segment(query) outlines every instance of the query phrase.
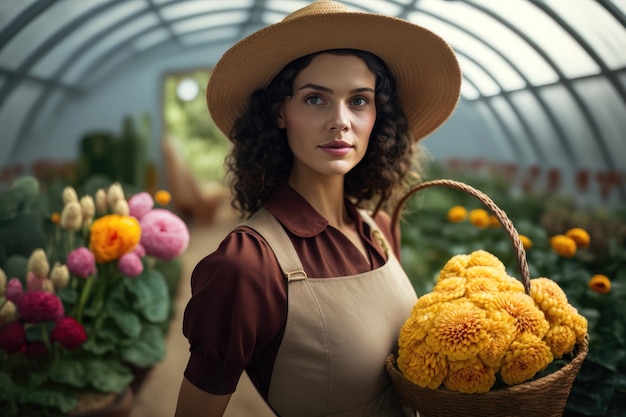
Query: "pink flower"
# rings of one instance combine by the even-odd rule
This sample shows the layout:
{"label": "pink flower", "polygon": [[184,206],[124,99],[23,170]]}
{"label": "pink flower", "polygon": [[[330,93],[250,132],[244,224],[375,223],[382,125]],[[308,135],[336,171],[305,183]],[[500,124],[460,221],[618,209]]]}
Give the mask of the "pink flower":
{"label": "pink flower", "polygon": [[119,260],[117,264],[118,270],[123,274],[129,277],[135,277],[139,275],[143,272],[143,264],[139,256],[135,252],[131,252],[122,256]]}
{"label": "pink flower", "polygon": [[41,277],[37,275],[33,272],[29,270],[26,277],[27,291],[40,291],[43,289],[44,281],[48,278],[44,277]]}
{"label": "pink flower", "polygon": [[85,247],[78,247],[68,254],[66,263],[70,272],[82,278],[86,278],[95,273],[96,267],[94,254],[90,250]]}
{"label": "pink flower", "polygon": [[83,326],[78,321],[71,317],[63,317],[57,321],[55,326],[50,335],[50,342],[58,342],[67,349],[73,350],[83,344],[87,339],[87,334]]}
{"label": "pink flower", "polygon": [[1,349],[9,353],[15,353],[21,351],[26,342],[26,337],[24,325],[18,321],[14,321],[0,328],[0,349]]}
{"label": "pink flower", "polygon": [[145,192],[140,192],[140,193],[133,195],[128,201],[130,211],[130,215],[133,216],[139,220],[154,207],[154,201],[152,197],[149,193]]}
{"label": "pink flower", "polygon": [[135,247],[132,252],[136,254],[140,258],[145,256],[146,254],[145,248],[139,243],[135,246]]}
{"label": "pink flower", "polygon": [[24,347],[23,351],[26,356],[31,357],[39,357],[45,355],[47,351],[46,345],[40,341],[35,341],[33,342],[27,342]]}
{"label": "pink flower", "polygon": [[17,305],[18,299],[22,296],[23,292],[23,287],[21,281],[17,278],[11,278],[7,284],[5,294],[5,298],[11,301]]}
{"label": "pink flower", "polygon": [[61,301],[56,294],[40,291],[24,292],[17,303],[17,308],[22,320],[32,323],[36,323],[48,321],[56,321],[64,315],[64,309]]}
{"label": "pink flower", "polygon": [[148,255],[154,256],[160,259],[169,260],[174,258],[182,253],[187,247],[189,240],[189,232],[185,223],[177,216],[171,212],[165,209],[154,209],[143,216],[140,222],[142,228],[141,243],[144,247]]}

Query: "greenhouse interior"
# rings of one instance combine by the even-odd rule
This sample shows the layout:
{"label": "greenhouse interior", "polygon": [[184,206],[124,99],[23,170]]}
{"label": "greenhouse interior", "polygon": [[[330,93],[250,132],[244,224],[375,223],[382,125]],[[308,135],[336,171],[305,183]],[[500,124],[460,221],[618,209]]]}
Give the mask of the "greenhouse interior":
{"label": "greenhouse interior", "polygon": [[[191,297],[190,278],[194,269],[242,219],[233,208],[225,161],[232,144],[212,120],[204,94],[214,66],[227,50],[246,37],[313,3],[307,0],[1,0],[0,11],[0,416],[102,416],[151,417],[174,416],[190,348],[183,331],[184,311]],[[401,208],[399,259],[418,297],[451,290],[454,278],[469,301],[471,290],[488,292],[463,272],[443,280],[452,259],[488,252],[520,287],[510,284],[536,308],[546,329],[533,331],[538,343],[550,350],[550,361],[524,380],[508,384],[506,354],[486,371],[496,382],[480,395],[500,395],[520,402],[541,379],[569,377],[560,416],[626,416],[626,0],[338,0],[350,12],[382,14],[411,22],[438,34],[453,50],[461,68],[460,98],[450,118],[418,143],[428,159],[422,182],[445,180],[437,185],[412,190]],[[276,415],[245,372],[224,413],[226,417]],[[96,239],[119,225],[135,237],[121,240],[118,257],[98,248]],[[54,320],[31,313],[27,306],[56,302],[61,312]],[[452,364],[441,383],[418,387],[425,396],[442,390],[453,391]],[[537,298],[545,278],[556,285],[542,301]],[[476,390],[457,393],[468,400]],[[524,320],[509,311],[518,326]],[[570,347],[553,346],[567,339]]]}

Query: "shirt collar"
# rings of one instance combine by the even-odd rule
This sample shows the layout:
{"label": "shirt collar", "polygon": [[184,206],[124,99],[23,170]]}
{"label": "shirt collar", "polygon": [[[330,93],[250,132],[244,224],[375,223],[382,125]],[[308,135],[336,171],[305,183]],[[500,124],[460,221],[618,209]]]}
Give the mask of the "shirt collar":
{"label": "shirt collar", "polygon": [[[274,215],[279,221],[285,227],[292,233],[297,236],[305,238],[315,236],[323,232],[328,226],[328,221],[322,216],[296,191],[286,183],[282,183],[276,187],[264,204],[264,207]],[[364,224],[354,205],[346,203],[349,216],[356,222],[358,231],[363,237],[364,233]]]}

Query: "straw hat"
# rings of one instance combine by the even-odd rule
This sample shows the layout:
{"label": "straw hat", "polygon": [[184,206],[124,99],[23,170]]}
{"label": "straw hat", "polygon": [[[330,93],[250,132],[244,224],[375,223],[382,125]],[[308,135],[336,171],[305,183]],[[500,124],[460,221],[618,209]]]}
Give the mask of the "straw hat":
{"label": "straw hat", "polygon": [[377,14],[350,11],[340,3],[325,0],[317,1],[286,16],[282,21],[264,28],[243,39],[227,51],[215,66],[207,88],[207,104],[212,117],[218,127],[228,136],[235,122],[244,112],[251,94],[258,89],[266,87],[282,68],[295,59],[316,52],[332,49],[356,49],[371,52],[383,60],[396,79],[401,100],[415,140],[419,140],[430,134],[445,122],[455,109],[460,95],[461,73],[454,53],[447,43],[431,31],[401,19]]}

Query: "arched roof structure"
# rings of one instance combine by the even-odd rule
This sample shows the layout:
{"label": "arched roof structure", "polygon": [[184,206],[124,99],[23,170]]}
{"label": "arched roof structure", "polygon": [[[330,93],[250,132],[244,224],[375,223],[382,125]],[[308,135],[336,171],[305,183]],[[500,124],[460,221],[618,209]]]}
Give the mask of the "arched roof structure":
{"label": "arched roof structure", "polygon": [[[626,0],[356,0],[343,2],[348,8],[396,16],[430,28],[448,41],[458,55],[463,73],[462,97],[457,110],[447,124],[423,142],[436,159],[479,164],[485,161],[515,168],[521,177],[548,176],[555,171],[562,174],[564,188],[576,194],[583,179],[589,183],[585,191],[591,200],[601,194],[606,201],[621,204],[626,198]],[[146,110],[158,122],[159,80],[165,72],[201,67],[210,68],[228,47],[250,33],[277,21],[311,1],[283,0],[9,0],[0,3],[0,168],[13,164],[28,164],[41,157],[73,157],[80,134],[92,128],[116,128],[123,114]],[[158,138],[160,126],[154,126]]]}

